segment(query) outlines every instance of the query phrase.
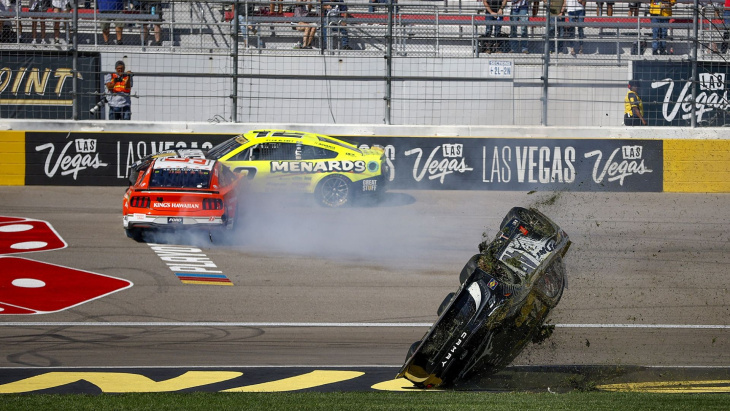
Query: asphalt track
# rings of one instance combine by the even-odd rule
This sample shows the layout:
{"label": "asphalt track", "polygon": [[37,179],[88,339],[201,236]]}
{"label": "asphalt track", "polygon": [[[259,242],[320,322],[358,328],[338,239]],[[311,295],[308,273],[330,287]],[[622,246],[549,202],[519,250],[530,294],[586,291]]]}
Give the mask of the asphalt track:
{"label": "asphalt track", "polygon": [[[0,392],[102,392],[192,390],[224,391],[337,390],[407,389],[407,382],[392,379],[412,342],[420,338],[436,317],[436,309],[446,294],[458,287],[458,273],[485,233],[492,238],[504,214],[513,206],[535,206],[567,230],[574,243],[565,259],[570,279],[562,300],[550,317],[557,328],[547,343],[529,346],[507,371],[466,388],[485,390],[520,390],[571,389],[591,381],[611,390],[646,386],[607,386],[614,383],[645,383],[660,390],[673,391],[680,383],[697,391],[730,392],[730,211],[727,194],[613,193],[538,193],[467,191],[408,191],[388,193],[384,202],[336,210],[320,208],[308,197],[262,197],[249,199],[243,227],[233,234],[210,239],[208,235],[158,236],[140,244],[126,237],[120,225],[123,187],[0,187],[0,215],[47,220],[68,244],[68,248],[15,256],[130,280],[132,287],[61,311],[44,314],[0,316]],[[230,283],[183,282],[162,257],[173,249],[207,259],[209,271],[220,271]]]}

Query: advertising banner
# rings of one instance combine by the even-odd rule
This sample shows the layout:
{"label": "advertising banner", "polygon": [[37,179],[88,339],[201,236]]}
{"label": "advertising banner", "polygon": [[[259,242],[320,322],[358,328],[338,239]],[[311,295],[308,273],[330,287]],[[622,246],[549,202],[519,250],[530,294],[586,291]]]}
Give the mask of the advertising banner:
{"label": "advertising banner", "polygon": [[25,141],[26,147],[26,185],[46,185],[83,186],[128,185],[129,167],[144,156],[164,150],[178,148],[193,148],[208,149],[233,136],[231,135],[118,133],[27,132]]}
{"label": "advertising banner", "polygon": [[392,188],[526,191],[537,190],[655,192],[662,191],[663,171],[662,140],[612,139],[463,138],[367,137],[357,137],[357,143],[361,145],[379,145],[384,147],[393,169],[391,184]]}
{"label": "advertising banner", "polygon": [[[73,119],[73,54],[69,52],[50,52],[12,51],[4,50],[0,62],[0,118],[25,119]],[[102,80],[100,74],[100,53],[83,52],[79,54],[76,80],[79,109],[79,119],[90,119],[91,115],[88,110],[97,103],[97,95],[102,89]]]}
{"label": "advertising banner", "polygon": [[[655,192],[662,191],[663,171],[663,144],[662,140],[495,138],[364,137],[341,136],[340,138],[362,147],[377,145],[384,147],[390,167],[389,184],[392,189],[423,189],[532,191],[537,190]],[[208,149],[233,136],[213,134],[182,135],[178,134],[77,133],[27,132],[26,137],[26,185],[128,185],[129,166],[146,155],[173,148],[193,148]]]}
{"label": "advertising banner", "polygon": [[[633,79],[641,81],[638,93],[644,104],[644,116],[650,126],[690,126],[692,113],[692,69],[691,62],[633,61]],[[728,82],[730,82],[730,63],[697,62],[698,81],[695,117],[698,126],[724,126],[730,124],[730,103],[728,99]]]}

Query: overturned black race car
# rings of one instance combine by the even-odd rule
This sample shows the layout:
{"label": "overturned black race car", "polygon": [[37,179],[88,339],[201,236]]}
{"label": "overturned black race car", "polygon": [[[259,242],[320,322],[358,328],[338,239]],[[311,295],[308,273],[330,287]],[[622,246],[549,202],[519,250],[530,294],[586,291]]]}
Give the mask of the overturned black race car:
{"label": "overturned black race car", "polygon": [[514,207],[503,219],[498,234],[491,242],[485,241],[479,245],[479,253],[469,260],[460,274],[461,285],[455,293],[449,293],[438,309],[439,317],[422,339],[413,344],[397,377],[404,377],[420,388],[432,388],[442,386],[454,386],[469,379],[491,375],[501,370],[511,363],[530,341],[538,342],[547,337],[553,329],[544,323],[550,311],[558,304],[566,284],[566,272],[563,259],[571,243],[567,234],[551,220],[537,210]]}

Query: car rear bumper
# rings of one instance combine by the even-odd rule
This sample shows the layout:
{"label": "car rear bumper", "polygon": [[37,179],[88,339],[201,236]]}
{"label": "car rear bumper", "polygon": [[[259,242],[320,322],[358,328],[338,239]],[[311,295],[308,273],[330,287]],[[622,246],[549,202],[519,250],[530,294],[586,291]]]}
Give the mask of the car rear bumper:
{"label": "car rear bumper", "polygon": [[146,228],[168,228],[172,229],[177,228],[208,227],[225,226],[227,223],[225,216],[186,216],[172,215],[162,216],[158,215],[152,216],[144,214],[127,214],[123,216],[123,226],[125,229]]}

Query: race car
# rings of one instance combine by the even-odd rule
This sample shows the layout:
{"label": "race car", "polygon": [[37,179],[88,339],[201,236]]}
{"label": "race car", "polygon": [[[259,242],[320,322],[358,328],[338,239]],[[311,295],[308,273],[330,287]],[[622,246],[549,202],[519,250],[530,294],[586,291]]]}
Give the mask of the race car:
{"label": "race car", "polygon": [[234,173],[218,161],[201,158],[164,157],[152,158],[145,169],[138,173],[137,179],[126,191],[123,201],[123,226],[129,237],[140,240],[143,229],[167,229],[195,228],[211,230],[232,227],[236,222],[242,176]]}
{"label": "race car", "polygon": [[210,149],[206,154],[206,158],[217,160],[228,166],[235,172],[246,174],[251,183],[251,190],[267,192],[313,193],[320,204],[329,207],[340,207],[351,203],[356,196],[368,194],[376,195],[384,192],[388,181],[389,167],[382,148],[361,149],[351,144],[328,136],[306,132],[282,130],[253,130],[232,138]]}
{"label": "race car", "polygon": [[506,215],[494,240],[479,244],[480,253],[470,259],[460,273],[460,286],[456,292],[448,294],[437,311],[439,317],[421,340],[413,343],[408,352],[406,361],[396,377],[404,377],[420,388],[433,388],[441,386],[454,386],[473,378],[491,375],[501,370],[511,363],[529,342],[540,342],[550,335],[554,327],[545,324],[548,313],[560,302],[566,282],[566,272],[563,259],[571,244],[568,235],[550,219],[535,209],[515,207]]}

